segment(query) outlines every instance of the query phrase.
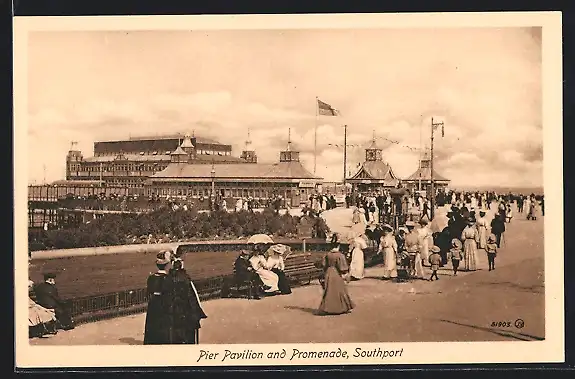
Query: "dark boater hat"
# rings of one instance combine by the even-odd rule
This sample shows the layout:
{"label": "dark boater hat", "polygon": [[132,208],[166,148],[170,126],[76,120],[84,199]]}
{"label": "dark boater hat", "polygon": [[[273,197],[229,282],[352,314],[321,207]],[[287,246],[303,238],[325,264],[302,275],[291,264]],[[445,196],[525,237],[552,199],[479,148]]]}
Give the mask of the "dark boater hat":
{"label": "dark boater hat", "polygon": [[53,279],[57,278],[56,277],[56,274],[52,272],[46,272],[48,273],[44,273],[44,280]]}
{"label": "dark boater hat", "polygon": [[164,251],[157,254],[156,264],[159,265],[166,265],[170,263],[171,259],[171,255],[169,251]]}

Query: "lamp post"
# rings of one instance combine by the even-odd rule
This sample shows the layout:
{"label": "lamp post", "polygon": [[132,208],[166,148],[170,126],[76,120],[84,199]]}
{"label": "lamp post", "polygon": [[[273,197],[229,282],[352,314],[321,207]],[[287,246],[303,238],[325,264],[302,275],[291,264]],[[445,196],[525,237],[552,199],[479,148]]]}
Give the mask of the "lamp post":
{"label": "lamp post", "polygon": [[215,174],[216,176],[215,167],[213,163],[212,162],[211,175],[211,185],[210,204],[211,210],[214,210],[215,208],[215,198],[214,200],[215,192]]}

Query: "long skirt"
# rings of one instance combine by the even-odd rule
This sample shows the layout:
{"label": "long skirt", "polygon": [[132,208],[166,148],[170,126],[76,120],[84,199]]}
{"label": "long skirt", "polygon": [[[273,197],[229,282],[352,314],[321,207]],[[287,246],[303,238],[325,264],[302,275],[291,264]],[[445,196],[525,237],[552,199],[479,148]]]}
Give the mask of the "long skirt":
{"label": "long skirt", "polygon": [[365,269],[364,254],[362,250],[358,248],[354,248],[352,252],[352,257],[350,265],[350,269],[349,273],[352,278],[357,279],[362,279],[365,273]]}
{"label": "long skirt", "polygon": [[57,334],[57,330],[56,319],[54,311],[45,308],[41,306],[30,300],[29,307],[29,338],[41,337],[47,334]]}
{"label": "long skirt", "polygon": [[473,271],[477,270],[477,263],[478,259],[477,252],[477,242],[473,239],[467,239],[464,241],[463,248],[464,255],[463,260],[463,269],[466,271]]}
{"label": "long skirt", "polygon": [[415,277],[418,278],[424,278],[424,274],[422,260],[421,255],[418,251],[415,255]]}
{"label": "long skirt", "polygon": [[422,263],[423,266],[428,266],[430,265],[428,261],[429,257],[429,242],[427,237],[425,237],[422,242],[421,244],[420,251],[420,256]]}
{"label": "long skirt", "polygon": [[283,294],[290,294],[292,293],[289,281],[286,276],[284,272],[276,268],[272,269],[272,271],[279,277],[278,284],[279,291]]}
{"label": "long skirt", "polygon": [[170,319],[164,306],[162,296],[158,296],[152,295],[149,300],[148,305],[145,322],[144,345],[153,345],[170,344],[171,339],[170,336]]}
{"label": "long skirt", "polygon": [[321,303],[319,307],[319,312],[322,314],[330,314],[334,315],[346,313],[354,308],[354,304],[347,291],[346,285],[343,279],[337,270],[333,267],[329,267],[325,272],[324,291]]}
{"label": "long skirt", "polygon": [[395,252],[393,248],[384,248],[383,252],[384,258],[383,256],[384,262],[384,271],[383,278],[397,278],[397,267],[396,256]]}
{"label": "long skirt", "polygon": [[261,268],[256,271],[256,272],[265,285],[271,287],[264,292],[274,292],[279,291],[279,289],[278,285],[279,279],[278,275],[271,271]]}
{"label": "long skirt", "polygon": [[479,246],[477,246],[481,249],[485,249],[485,247],[487,243],[487,228],[483,226],[479,227],[478,226],[479,242]]}
{"label": "long skirt", "polygon": [[29,326],[31,327],[46,323],[52,322],[56,321],[55,311],[47,309],[41,306],[34,302],[29,302]]}

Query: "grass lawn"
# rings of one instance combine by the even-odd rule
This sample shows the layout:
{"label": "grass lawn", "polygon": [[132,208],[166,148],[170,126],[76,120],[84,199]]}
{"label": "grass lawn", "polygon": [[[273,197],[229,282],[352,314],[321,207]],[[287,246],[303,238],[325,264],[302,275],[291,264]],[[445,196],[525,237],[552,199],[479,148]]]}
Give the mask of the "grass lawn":
{"label": "grass lawn", "polygon": [[[53,272],[57,274],[57,285],[61,298],[71,298],[89,296],[145,287],[148,275],[156,270],[155,261],[156,253],[124,253],[107,255],[68,257],[38,261],[33,261],[30,267],[30,279],[37,283],[43,281],[43,272]],[[233,264],[239,252],[234,250],[224,252],[195,252],[184,254],[184,267],[193,279],[197,279],[228,274],[232,273]],[[311,252],[319,258],[326,253],[318,252]]]}

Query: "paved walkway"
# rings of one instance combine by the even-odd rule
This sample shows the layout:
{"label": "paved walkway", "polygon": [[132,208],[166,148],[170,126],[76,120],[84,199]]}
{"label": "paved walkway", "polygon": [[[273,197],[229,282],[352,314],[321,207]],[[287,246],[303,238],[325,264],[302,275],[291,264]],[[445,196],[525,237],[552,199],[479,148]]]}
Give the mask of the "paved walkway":
{"label": "paved walkway", "polygon": [[[497,259],[497,269],[491,272],[487,271],[486,255],[481,252],[479,265],[482,269],[475,272],[462,273],[455,278],[447,267],[441,271],[439,281],[431,282],[421,280],[405,283],[397,283],[381,280],[381,267],[369,268],[365,280],[350,283],[349,292],[357,306],[352,313],[339,316],[316,316],[315,311],[321,299],[322,290],[319,284],[294,289],[293,295],[268,298],[259,301],[242,299],[221,299],[205,302],[203,306],[209,318],[203,322],[200,338],[202,344],[237,343],[291,343],[443,341],[530,340],[544,339],[545,325],[544,305],[543,218],[532,222],[517,218],[507,226],[506,245],[501,249]],[[78,326],[74,331],[62,332],[55,336],[30,341],[35,345],[142,345],[145,314],[140,314]],[[491,327],[492,322],[514,322],[518,319],[523,319],[524,327]]]}

